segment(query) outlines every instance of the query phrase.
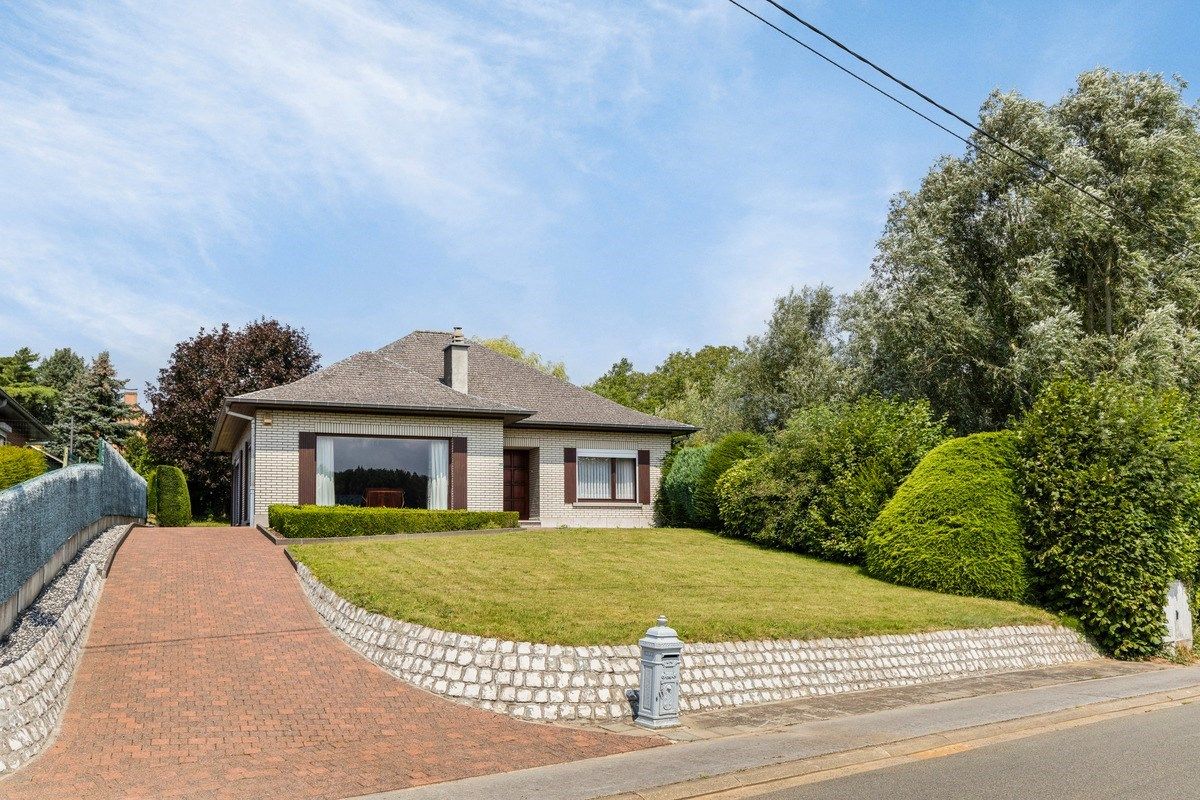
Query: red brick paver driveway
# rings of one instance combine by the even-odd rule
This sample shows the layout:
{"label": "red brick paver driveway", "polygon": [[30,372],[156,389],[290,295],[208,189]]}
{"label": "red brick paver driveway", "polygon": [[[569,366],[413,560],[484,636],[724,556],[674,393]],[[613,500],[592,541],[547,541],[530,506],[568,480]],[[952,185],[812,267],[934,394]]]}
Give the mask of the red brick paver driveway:
{"label": "red brick paver driveway", "polygon": [[120,550],[101,599],[58,738],[43,756],[0,783],[0,797],[275,797],[336,798],[632,750],[655,744],[654,740],[520,722],[451,703],[400,682],[357,655],[324,628],[306,600],[282,551],[250,529],[135,529]]}

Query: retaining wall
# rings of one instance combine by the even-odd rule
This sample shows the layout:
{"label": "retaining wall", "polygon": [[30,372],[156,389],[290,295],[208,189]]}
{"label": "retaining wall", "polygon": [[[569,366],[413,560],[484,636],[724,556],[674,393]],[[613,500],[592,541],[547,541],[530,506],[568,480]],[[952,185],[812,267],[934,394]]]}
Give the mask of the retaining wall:
{"label": "retaining wall", "polygon": [[78,589],[75,599],[66,607],[55,624],[19,659],[0,668],[0,775],[17,768],[38,754],[47,743],[58,723],[66,703],[70,681],[83,649],[87,627],[100,595],[103,583],[99,569],[92,564]]}
{"label": "retaining wall", "polygon": [[0,636],[10,629],[17,615],[33,601],[42,588],[77,551],[99,533],[112,525],[144,519],[146,507],[146,483],[110,444],[101,441],[99,463],[73,465],[47,473],[0,492]]}
{"label": "retaining wall", "polygon": [[[604,720],[633,718],[630,694],[639,688],[639,652],[636,645],[575,647],[517,642],[447,632],[370,613],[349,603],[320,582],[303,564],[297,564],[297,573],[308,598],[327,625],[354,649],[401,679],[456,701],[529,720]],[[680,690],[681,710],[687,712],[802,697],[899,686],[1097,658],[1099,654],[1073,630],[1046,625],[805,641],[792,640],[686,644],[683,652]]]}

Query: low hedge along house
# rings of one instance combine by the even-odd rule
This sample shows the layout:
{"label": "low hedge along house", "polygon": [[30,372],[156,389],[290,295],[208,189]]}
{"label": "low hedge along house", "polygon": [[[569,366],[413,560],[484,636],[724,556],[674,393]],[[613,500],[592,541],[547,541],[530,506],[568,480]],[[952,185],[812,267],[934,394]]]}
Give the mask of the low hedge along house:
{"label": "low hedge along house", "polygon": [[525,523],[553,526],[631,527],[652,525],[652,501],[659,482],[661,462],[674,437],[694,432],[692,426],[635,411],[470,341],[457,328],[452,332],[417,331],[376,351],[359,353],[292,383],[225,399],[211,440],[214,451],[231,453],[233,482],[231,517],[235,524],[266,523],[271,504],[512,511]]}

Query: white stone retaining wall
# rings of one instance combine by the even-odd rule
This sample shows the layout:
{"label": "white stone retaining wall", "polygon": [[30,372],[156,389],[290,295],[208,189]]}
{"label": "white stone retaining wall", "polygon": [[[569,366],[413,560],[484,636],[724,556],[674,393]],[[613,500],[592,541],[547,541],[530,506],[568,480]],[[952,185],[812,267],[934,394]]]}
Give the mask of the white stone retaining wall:
{"label": "white stone retaining wall", "polygon": [[[795,698],[907,685],[1098,658],[1098,653],[1075,632],[1062,627],[1046,625],[805,641],[791,640],[686,644],[683,652],[680,694],[682,711],[696,711]],[[457,701],[527,720],[607,720],[632,718],[632,707],[627,695],[639,687],[639,651],[637,645],[576,647],[518,642],[447,632],[370,613],[344,600],[315,578],[302,563],[296,567],[306,594],[325,623],[353,648],[402,680]]]}
{"label": "white stone retaining wall", "polygon": [[0,668],[0,776],[15,769],[28,761],[40,752],[57,726],[66,703],[69,684],[83,648],[86,631],[104,583],[98,568],[93,563],[80,585],[75,598],[63,611],[54,625],[19,659]]}

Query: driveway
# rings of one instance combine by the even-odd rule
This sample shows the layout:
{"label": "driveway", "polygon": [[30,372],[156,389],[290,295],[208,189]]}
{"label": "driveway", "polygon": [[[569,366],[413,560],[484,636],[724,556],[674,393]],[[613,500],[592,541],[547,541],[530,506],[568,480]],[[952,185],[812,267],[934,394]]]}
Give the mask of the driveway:
{"label": "driveway", "polygon": [[0,797],[256,797],[337,798],[617,753],[653,746],[658,740],[520,722],[499,715],[460,706],[404,684],[357,655],[325,629],[305,599],[282,550],[247,528],[195,528],[187,529],[135,529],[121,547],[103,592],[57,740],[44,755],[0,783]]}

